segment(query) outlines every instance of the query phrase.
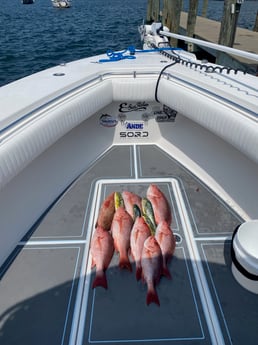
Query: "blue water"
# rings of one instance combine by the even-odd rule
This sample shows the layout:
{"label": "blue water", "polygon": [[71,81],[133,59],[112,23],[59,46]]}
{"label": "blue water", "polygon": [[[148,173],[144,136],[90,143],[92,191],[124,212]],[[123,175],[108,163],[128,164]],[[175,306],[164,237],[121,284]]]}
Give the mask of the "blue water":
{"label": "blue water", "polygon": [[[245,0],[241,5],[240,12],[238,20],[238,26],[244,28],[251,30],[253,30],[254,24],[255,24],[256,14],[258,10],[258,2],[257,0],[251,1],[247,1]],[[223,13],[224,1],[208,0],[207,18],[219,21],[223,20],[222,19]],[[199,0],[198,13],[198,15],[201,15],[203,1]],[[188,2],[187,0],[183,0],[184,2],[184,10],[187,11],[188,7]]]}
{"label": "blue water", "polygon": [[[71,9],[54,9],[50,0],[37,0],[31,5],[23,5],[20,0],[1,0],[0,15],[0,86],[30,74],[58,64],[90,56],[94,54],[105,53],[107,49],[120,50],[134,44],[137,48],[141,48],[137,27],[146,18],[147,0],[73,0]],[[245,1],[242,6],[239,18],[239,26],[252,29],[254,24],[258,5],[258,1]],[[208,17],[220,21],[223,13],[223,1],[215,1],[209,0]],[[202,1],[200,0],[199,13],[201,12]],[[187,0],[183,9],[187,9]]]}

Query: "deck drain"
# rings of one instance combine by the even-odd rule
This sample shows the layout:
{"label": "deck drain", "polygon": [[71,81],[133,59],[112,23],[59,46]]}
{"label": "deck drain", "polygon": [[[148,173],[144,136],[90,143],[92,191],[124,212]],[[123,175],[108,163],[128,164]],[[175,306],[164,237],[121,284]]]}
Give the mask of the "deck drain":
{"label": "deck drain", "polygon": [[176,244],[180,244],[182,242],[182,238],[181,235],[180,235],[176,233],[174,233],[175,241],[176,239]]}
{"label": "deck drain", "polygon": [[54,73],[53,76],[64,76],[66,74],[64,73]]}

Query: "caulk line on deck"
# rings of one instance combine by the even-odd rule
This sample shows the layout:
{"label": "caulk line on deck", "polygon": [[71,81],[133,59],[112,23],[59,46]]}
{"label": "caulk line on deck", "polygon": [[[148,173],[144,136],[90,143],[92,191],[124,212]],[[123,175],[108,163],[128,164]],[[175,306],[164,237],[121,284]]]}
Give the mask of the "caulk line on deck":
{"label": "caulk line on deck", "polygon": [[222,236],[218,235],[219,236],[211,236],[195,237],[195,241],[203,241],[207,242],[212,241],[210,242],[217,241],[230,241],[232,237],[231,235],[226,236]]}
{"label": "caulk line on deck", "polygon": [[134,169],[134,174],[136,179],[138,179],[138,169],[137,154],[137,150],[136,152],[137,148],[135,143],[133,146],[133,153]]}
{"label": "caulk line on deck", "polygon": [[85,240],[32,240],[28,241],[20,241],[18,244],[18,246],[29,246],[48,245],[52,245],[50,246],[57,245],[68,245],[81,244],[85,245],[87,241]]}
{"label": "caulk line on deck", "polygon": [[224,243],[220,242],[214,243],[205,243],[201,244],[201,248],[203,256],[206,262],[207,268],[209,273],[208,273],[210,278],[214,293],[215,294],[218,305],[221,315],[223,321],[225,326],[226,332],[227,333],[230,344],[232,345],[232,340],[228,326],[226,320],[225,316],[223,312],[223,308],[222,308],[220,300],[218,296],[217,290],[213,279],[213,276],[210,270],[209,260],[207,258],[204,248],[206,246],[208,246],[213,245],[211,246],[217,245],[222,246],[224,251]]}
{"label": "caulk line on deck", "polygon": [[222,345],[225,344],[222,332],[219,323],[213,302],[211,296],[207,281],[205,276],[198,249],[196,244],[191,225],[181,192],[180,187],[177,180],[173,180],[172,183],[175,194],[175,198],[177,203],[182,225],[184,230],[185,238],[189,252],[189,253],[196,282],[200,296],[204,312],[210,335],[212,340],[212,344]]}
{"label": "caulk line on deck", "polygon": [[93,294],[91,310],[90,315],[90,322],[88,338],[88,342],[92,344],[104,344],[127,343],[139,343],[152,342],[167,343],[167,341],[186,341],[190,342],[191,341],[204,340],[205,338],[203,328],[196,298],[196,294],[193,287],[193,283],[190,272],[187,257],[183,246],[179,247],[177,245],[177,250],[182,250],[183,256],[185,262],[187,274],[192,293],[192,297],[194,302],[196,314],[198,319],[201,332],[200,336],[178,337],[169,337],[159,338],[161,337],[153,338],[146,338],[132,339],[134,338],[126,339],[121,338],[117,339],[108,339],[104,340],[96,339],[92,339],[92,331],[94,320],[94,307],[96,295],[95,289]]}
{"label": "caulk line on deck", "polygon": [[92,200],[92,204],[96,204],[96,208],[91,208],[89,220],[87,228],[86,244],[83,253],[82,264],[80,273],[79,278],[77,291],[74,310],[72,321],[71,330],[69,340],[69,344],[73,345],[82,343],[84,331],[82,323],[82,319],[85,320],[88,297],[89,290],[90,278],[91,263],[89,259],[90,254],[89,251],[90,240],[92,236],[92,226],[97,216],[97,210],[100,206],[100,195],[101,189],[99,180],[95,185],[94,192]]}
{"label": "caulk line on deck", "polygon": [[96,205],[91,211],[88,225],[86,243],[83,260],[83,266],[80,275],[79,284],[76,299],[71,332],[69,342],[70,345],[81,345],[84,338],[86,312],[88,304],[88,298],[90,286],[90,277],[91,267],[89,249],[89,245],[92,234],[92,227],[97,216],[97,211],[100,205],[101,190],[104,185],[111,184],[117,184],[126,183],[130,184],[141,183],[165,182],[170,183],[174,194],[185,236],[187,246],[192,264],[194,274],[206,320],[213,345],[224,345],[224,340],[210,292],[203,269],[200,257],[187,211],[180,188],[178,181],[172,178],[130,178],[122,179],[103,179],[96,182],[92,203]]}

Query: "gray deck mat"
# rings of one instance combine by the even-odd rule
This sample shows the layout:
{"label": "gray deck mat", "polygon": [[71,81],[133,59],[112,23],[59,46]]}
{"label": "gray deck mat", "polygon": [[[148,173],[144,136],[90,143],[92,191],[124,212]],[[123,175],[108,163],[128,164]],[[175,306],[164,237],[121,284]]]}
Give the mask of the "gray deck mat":
{"label": "gray deck mat", "polygon": [[[11,257],[0,282],[0,345],[23,344],[77,344],[115,344],[209,344],[220,339],[226,344],[257,344],[258,296],[245,290],[236,282],[231,273],[230,238],[236,226],[242,221],[238,215],[226,205],[199,180],[158,147],[151,145],[133,146],[122,146],[114,147],[97,160],[83,175],[79,177],[42,218],[18,247]],[[150,182],[155,182],[166,195],[171,205],[173,217],[172,227],[176,235],[177,243],[175,254],[169,268],[172,275],[172,280],[162,278],[157,288],[160,301],[160,308],[154,304],[146,305],[146,287],[141,281],[137,282],[135,278],[135,268],[132,273],[118,268],[118,256],[114,255],[110,266],[107,271],[108,289],[90,287],[96,271],[91,270],[88,260],[88,244],[100,204],[111,191],[130,190],[144,196]]]}

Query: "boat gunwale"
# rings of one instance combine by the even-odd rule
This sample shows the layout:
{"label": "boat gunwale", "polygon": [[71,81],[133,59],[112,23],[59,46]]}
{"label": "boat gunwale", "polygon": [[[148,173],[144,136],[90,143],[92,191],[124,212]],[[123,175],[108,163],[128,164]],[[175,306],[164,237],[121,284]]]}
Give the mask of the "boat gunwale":
{"label": "boat gunwale", "polygon": [[[61,101],[63,102],[66,97],[71,96],[75,96],[83,92],[91,87],[96,85],[106,80],[111,80],[113,76],[119,76],[123,77],[127,76],[131,76],[136,79],[136,75],[150,75],[155,76],[160,74],[157,72],[141,72],[141,73],[133,71],[133,72],[122,73],[120,72],[110,72],[99,74],[85,81],[74,87],[68,89],[57,96],[42,104],[10,123],[0,130],[0,143],[2,143],[9,135],[13,134],[13,128],[17,126],[18,130],[22,127],[22,123],[20,126],[19,124],[24,121],[33,116],[33,119],[35,119],[35,113],[40,112],[36,117],[40,116],[43,111],[49,110],[59,104],[58,102]],[[12,130],[9,134],[7,133]]]}
{"label": "boat gunwale", "polygon": [[[56,106],[62,102],[69,96],[76,96],[99,83],[100,83],[106,80],[111,80],[115,77],[131,77],[134,79],[144,76],[159,76],[161,72],[146,71],[148,72],[141,72],[134,70],[135,71],[122,72],[107,72],[96,75],[74,87],[68,89],[57,96],[52,98],[25,114],[8,124],[0,130],[0,144],[17,130],[19,129],[28,123],[28,118],[34,119],[39,117],[44,112]],[[196,90],[204,95],[211,97],[216,100],[243,111],[241,115],[246,117],[258,123],[257,113],[233,101],[207,89],[184,79],[169,72],[163,72],[162,77],[168,80],[176,80],[190,87],[192,91]]]}
{"label": "boat gunwale", "polygon": [[[166,79],[168,80],[171,79],[169,78],[174,79],[191,87],[193,91],[198,90],[198,93],[201,93],[206,96],[210,97],[210,96],[217,101],[220,100],[235,109],[237,108],[237,110],[241,109],[242,110],[241,115],[248,118],[254,122],[258,122],[258,114],[255,112],[233,101],[228,98],[224,97],[205,88],[197,85],[192,82],[184,80],[184,79],[174,75],[174,74],[164,72],[164,78],[166,74],[167,75]],[[253,88],[248,86],[250,88],[254,90],[255,91]]]}

